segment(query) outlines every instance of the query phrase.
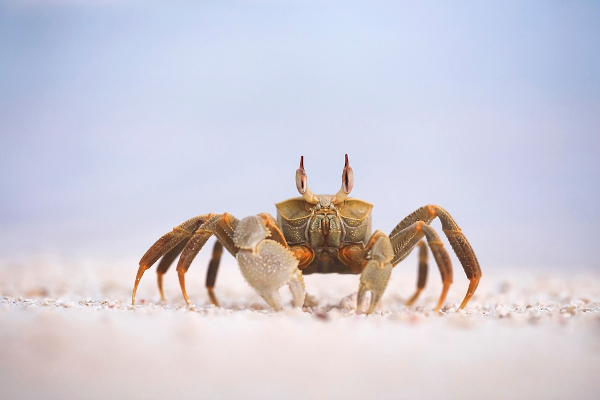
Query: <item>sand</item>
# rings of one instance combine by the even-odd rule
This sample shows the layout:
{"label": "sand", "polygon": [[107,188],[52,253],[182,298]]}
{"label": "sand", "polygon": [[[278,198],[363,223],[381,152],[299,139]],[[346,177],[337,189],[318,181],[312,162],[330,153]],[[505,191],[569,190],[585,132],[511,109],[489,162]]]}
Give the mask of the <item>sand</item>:
{"label": "sand", "polygon": [[184,307],[174,271],[165,276],[167,305],[159,304],[154,271],[148,271],[142,281],[136,306],[130,306],[130,294],[136,270],[136,260],[80,261],[44,258],[0,263],[0,399],[134,399],[256,399],[366,399],[432,398],[539,399],[600,399],[600,276],[597,272],[487,271],[475,297],[464,312],[456,309],[467,287],[467,279],[458,272],[442,314],[432,313],[441,286],[435,271],[430,274],[428,288],[415,307],[406,307],[403,302],[411,295],[416,275],[409,266],[393,272],[391,283],[377,311],[372,316],[356,315],[354,305],[358,281],[356,276],[306,276],[307,288],[314,306],[303,310],[292,309],[288,289],[281,289],[286,310],[276,313],[270,310],[242,279],[233,259],[225,259],[216,289],[224,308],[210,306],[203,285],[205,267],[195,266],[188,274],[188,288],[196,309]]}

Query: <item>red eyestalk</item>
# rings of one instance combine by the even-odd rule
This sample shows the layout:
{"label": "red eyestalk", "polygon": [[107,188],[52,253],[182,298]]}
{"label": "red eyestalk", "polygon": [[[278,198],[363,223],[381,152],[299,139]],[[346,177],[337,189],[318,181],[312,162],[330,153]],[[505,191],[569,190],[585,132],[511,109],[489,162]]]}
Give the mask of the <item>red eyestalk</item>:
{"label": "red eyestalk", "polygon": [[346,194],[350,193],[353,187],[353,171],[351,167],[349,165],[348,156],[346,153],[345,158],[345,165],[342,176],[342,186],[343,190]]}

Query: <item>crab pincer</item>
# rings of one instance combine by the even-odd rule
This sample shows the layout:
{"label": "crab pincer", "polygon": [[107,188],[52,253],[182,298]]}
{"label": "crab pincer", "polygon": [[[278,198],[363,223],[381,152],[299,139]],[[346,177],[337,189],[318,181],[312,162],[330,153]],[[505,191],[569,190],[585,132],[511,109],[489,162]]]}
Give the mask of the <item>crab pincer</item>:
{"label": "crab pincer", "polygon": [[370,303],[366,314],[371,314],[375,309],[388,284],[391,274],[393,266],[390,262],[394,255],[393,249],[389,239],[383,232],[378,230],[373,235],[370,241],[367,259],[361,274],[357,300],[357,313],[361,313],[366,292],[370,290],[371,294]]}
{"label": "crab pincer", "polygon": [[305,288],[302,274],[298,267],[298,261],[290,250],[278,242],[267,238],[270,233],[263,219],[257,216],[251,216],[243,219],[238,223],[233,236],[233,241],[239,249],[236,256],[241,272],[248,284],[276,311],[282,310],[279,289],[287,283],[292,294],[294,306],[302,307],[305,296]]}

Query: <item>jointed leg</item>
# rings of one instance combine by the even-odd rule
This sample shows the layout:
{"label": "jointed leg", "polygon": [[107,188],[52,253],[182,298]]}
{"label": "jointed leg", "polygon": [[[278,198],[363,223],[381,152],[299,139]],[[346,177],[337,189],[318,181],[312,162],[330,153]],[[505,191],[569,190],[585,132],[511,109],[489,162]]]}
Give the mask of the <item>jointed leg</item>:
{"label": "jointed leg", "polygon": [[210,300],[215,306],[220,307],[220,305],[213,290],[215,285],[218,270],[223,250],[222,244],[217,240],[214,245],[211,259],[209,265],[207,273],[205,286],[206,286]]}
{"label": "jointed leg", "polygon": [[206,215],[202,215],[188,220],[176,227],[170,232],[164,235],[157,241],[150,248],[144,255],[140,261],[132,295],[132,304],[135,304],[135,297],[138,286],[144,272],[152,266],[156,261],[175,247],[184,240],[188,239],[199,226],[202,225],[211,214]]}
{"label": "jointed leg", "polygon": [[[145,254],[141,259],[132,295],[132,304],[134,304],[136,292],[143,273],[153,265],[159,258],[163,257],[158,269],[158,280],[161,296],[164,300],[162,289],[162,277],[178,254],[182,252],[178,265],[179,279],[186,302],[189,303],[185,289],[184,279],[183,275],[202,246],[212,234],[216,234],[217,238],[224,243],[228,250],[235,255],[236,249],[228,232],[233,232],[238,219],[226,213],[218,215],[210,214],[198,216],[186,221],[159,239]],[[182,246],[183,250],[178,247]],[[183,274],[180,269],[184,270]]]}
{"label": "jointed leg", "polygon": [[181,253],[188,242],[188,239],[184,239],[176,246],[171,250],[164,255],[158,265],[157,270],[157,281],[162,301],[166,302],[163,290],[163,276],[167,271],[173,262]]}
{"label": "jointed leg", "polygon": [[419,251],[418,278],[417,283],[417,288],[413,296],[405,303],[409,306],[412,306],[418,298],[420,294],[424,288],[426,284],[428,271],[428,258],[427,247],[426,242],[422,240],[418,243]]}
{"label": "jointed leg", "polygon": [[[281,309],[280,301],[274,291],[284,284],[288,284],[296,306],[302,307],[305,295],[302,273],[298,269],[298,260],[290,250],[274,218],[266,213],[260,214],[256,217],[249,217],[245,229],[237,229],[239,221],[234,217],[226,213],[217,215],[211,214],[203,215],[186,221],[159,239],[146,253],[141,259],[132,296],[132,303],[134,304],[137,287],[144,272],[163,256],[157,271],[159,288],[163,301],[162,277],[176,257],[181,253],[177,267],[178,276],[183,295],[188,305],[191,305],[185,287],[185,275],[195,257],[210,237],[214,234],[218,240],[213,249],[213,254],[208,268],[206,284],[211,302],[218,306],[218,301],[213,291],[223,247],[235,256],[243,247],[245,256],[243,260],[237,257],[240,268],[249,284],[276,310]],[[253,243],[248,247],[240,243]],[[254,243],[258,235],[258,241]]]}
{"label": "jointed leg", "polygon": [[433,228],[422,221],[417,221],[400,231],[390,238],[394,250],[395,256],[393,263],[395,266],[402,258],[398,261],[398,254],[402,254],[404,259],[408,255],[414,246],[425,236],[441,274],[443,286],[442,293],[438,302],[435,308],[436,312],[440,310],[443,304],[448,291],[451,284],[453,275],[451,261],[447,252],[442,243],[440,238]]}
{"label": "jointed leg", "polygon": [[[414,239],[414,234],[407,234],[407,229],[412,225],[419,223],[429,224],[435,217],[439,218],[442,224],[442,228],[459,260],[470,282],[469,288],[460,308],[463,309],[474,294],[481,277],[481,270],[479,264],[472,248],[466,238],[457,224],[447,211],[440,207],[435,205],[427,205],[416,210],[399,223],[389,236],[394,246],[395,255],[393,263],[395,265],[407,256],[417,242]],[[432,247],[432,251],[435,257],[434,249]]]}
{"label": "jointed leg", "polygon": [[[227,231],[232,228],[234,229],[238,222],[236,218],[226,213],[225,214],[211,215],[193,234],[183,251],[178,261],[177,270],[182,293],[186,302],[189,307],[190,303],[185,286],[185,274],[188,270],[193,260],[207,241],[213,234],[217,234],[218,239],[221,241],[220,232]],[[224,243],[228,243],[225,239]]]}

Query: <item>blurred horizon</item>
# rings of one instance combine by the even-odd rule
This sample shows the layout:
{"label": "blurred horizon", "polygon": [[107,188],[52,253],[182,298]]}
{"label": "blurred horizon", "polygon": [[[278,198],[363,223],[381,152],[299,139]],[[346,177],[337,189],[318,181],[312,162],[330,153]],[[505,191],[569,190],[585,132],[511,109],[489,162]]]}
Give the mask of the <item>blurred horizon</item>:
{"label": "blurred horizon", "polygon": [[[298,195],[293,177],[302,154],[310,188],[318,194],[338,191],[346,152],[355,173],[353,196],[374,203],[373,228],[389,233],[407,214],[426,204],[439,204],[452,214],[474,248],[484,271],[504,268],[599,269],[600,208],[600,2],[559,3],[512,1],[499,3],[381,2],[256,1],[163,3],[147,2],[10,0],[0,6],[0,259],[20,259],[42,254],[92,258],[139,258],[157,238],[185,220],[199,214],[228,211],[239,218],[265,211],[275,215],[274,203]],[[441,235],[439,221],[432,224]]]}

